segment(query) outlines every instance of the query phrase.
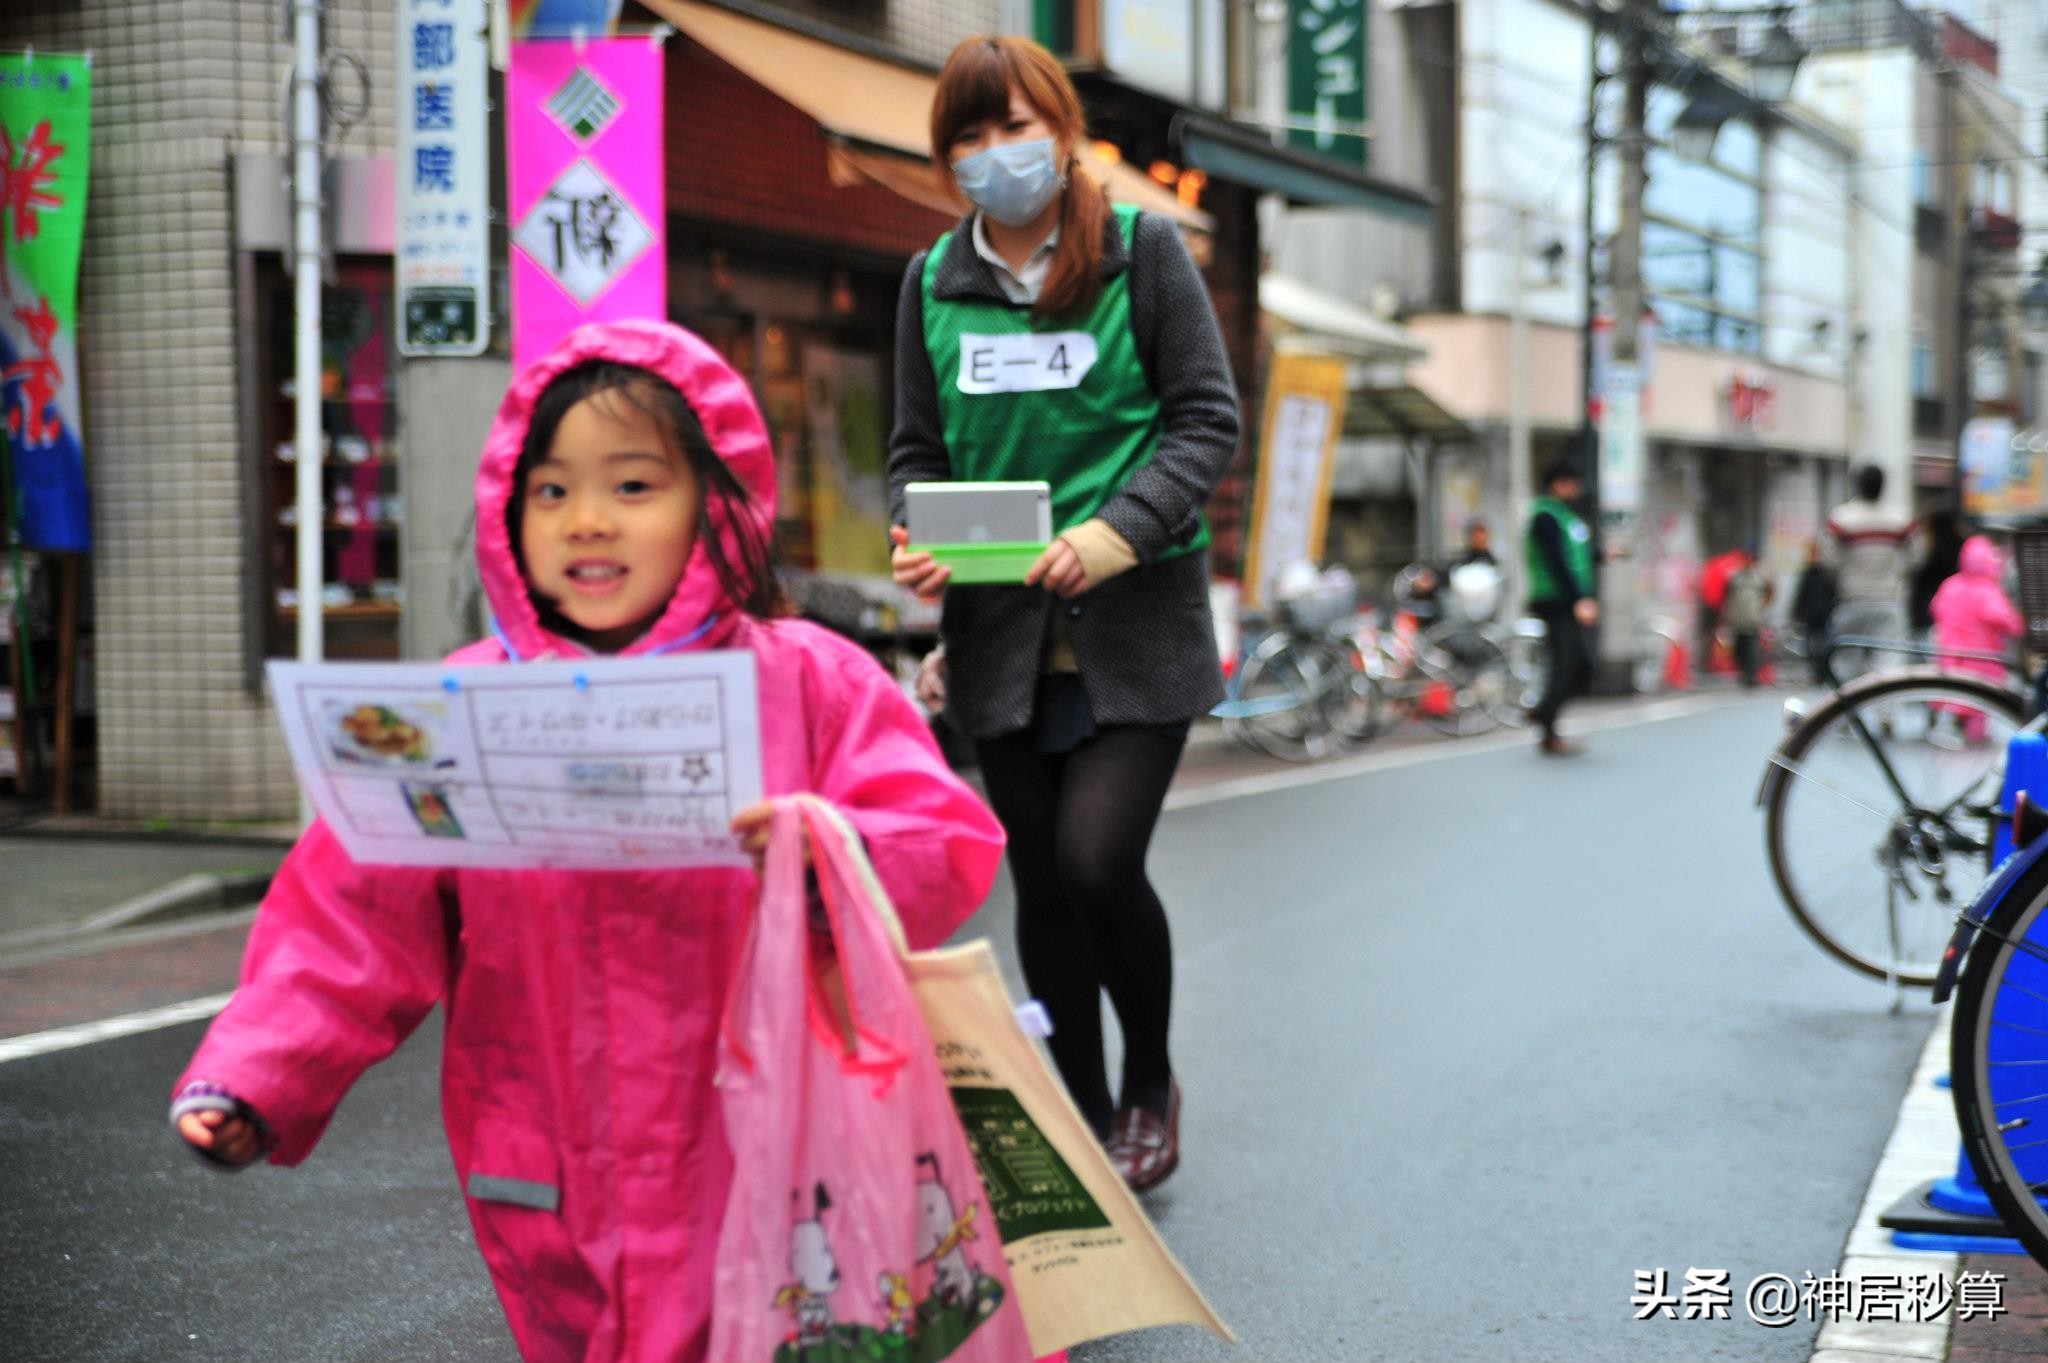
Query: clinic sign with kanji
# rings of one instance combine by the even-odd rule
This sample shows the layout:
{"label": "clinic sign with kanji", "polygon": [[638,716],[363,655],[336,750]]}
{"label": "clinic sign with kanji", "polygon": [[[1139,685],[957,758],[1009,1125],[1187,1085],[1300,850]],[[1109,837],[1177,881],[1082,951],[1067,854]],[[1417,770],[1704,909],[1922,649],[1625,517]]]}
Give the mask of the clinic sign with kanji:
{"label": "clinic sign with kanji", "polygon": [[513,360],[516,368],[543,354],[572,329],[587,322],[667,317],[663,156],[663,58],[659,44],[647,38],[581,39],[573,38],[515,41],[507,80]]}
{"label": "clinic sign with kanji", "polygon": [[397,61],[398,75],[397,253],[396,272],[400,352],[410,356],[474,356],[489,344],[489,116],[485,0],[398,0]]}
{"label": "clinic sign with kanji", "polygon": [[1289,143],[1363,168],[1369,161],[1369,140],[1366,134],[1369,33],[1373,7],[1365,0],[1287,0],[1288,28],[1287,69]]}
{"label": "clinic sign with kanji", "polygon": [[91,546],[77,365],[76,300],[89,180],[91,68],[89,56],[48,53],[0,53],[0,403],[17,498],[14,508],[0,508],[0,544],[11,525],[28,549],[85,553]]}

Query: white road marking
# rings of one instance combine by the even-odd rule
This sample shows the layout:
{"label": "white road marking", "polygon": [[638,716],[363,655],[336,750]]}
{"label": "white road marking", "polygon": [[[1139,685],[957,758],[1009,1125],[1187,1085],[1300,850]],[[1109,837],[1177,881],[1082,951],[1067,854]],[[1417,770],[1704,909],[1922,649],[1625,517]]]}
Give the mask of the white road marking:
{"label": "white road marking", "polygon": [[233,995],[228,992],[129,1014],[47,1031],[0,1039],[0,1063],[7,1062],[163,1028],[212,1016],[223,1010]]}
{"label": "white road marking", "polygon": [[[1293,767],[1252,776],[1228,779],[1169,794],[1163,807],[1168,811],[1199,807],[1436,761],[1534,746],[1534,734],[1523,729],[1419,746],[1395,752],[1362,754],[1313,766]],[[1572,727],[1575,733],[1607,732],[1662,722],[1725,707],[1735,698],[1723,693],[1711,693],[1651,702],[1610,714],[1589,716]]]}

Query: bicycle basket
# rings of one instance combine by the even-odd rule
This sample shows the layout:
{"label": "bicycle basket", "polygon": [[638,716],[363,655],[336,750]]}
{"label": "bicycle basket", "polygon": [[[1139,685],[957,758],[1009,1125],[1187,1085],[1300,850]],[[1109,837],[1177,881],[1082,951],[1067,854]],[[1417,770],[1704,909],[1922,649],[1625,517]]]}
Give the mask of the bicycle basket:
{"label": "bicycle basket", "polygon": [[1293,630],[1299,633],[1319,633],[1328,629],[1355,612],[1357,605],[1357,588],[1347,577],[1343,580],[1325,580],[1315,590],[1281,601],[1280,610]]}
{"label": "bicycle basket", "polygon": [[2030,528],[2014,531],[2013,542],[2018,581],[2018,606],[2026,623],[2025,642],[2029,652],[2048,653],[2048,528]]}

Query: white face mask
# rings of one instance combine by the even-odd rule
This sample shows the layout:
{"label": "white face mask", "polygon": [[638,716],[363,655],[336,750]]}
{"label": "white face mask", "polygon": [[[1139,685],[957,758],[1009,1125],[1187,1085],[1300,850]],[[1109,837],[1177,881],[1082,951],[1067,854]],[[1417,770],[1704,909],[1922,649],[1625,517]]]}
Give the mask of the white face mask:
{"label": "white face mask", "polygon": [[998,222],[1015,228],[1030,223],[1044,210],[1065,183],[1055,165],[1053,139],[1045,138],[994,147],[965,158],[953,166],[954,177],[965,197]]}

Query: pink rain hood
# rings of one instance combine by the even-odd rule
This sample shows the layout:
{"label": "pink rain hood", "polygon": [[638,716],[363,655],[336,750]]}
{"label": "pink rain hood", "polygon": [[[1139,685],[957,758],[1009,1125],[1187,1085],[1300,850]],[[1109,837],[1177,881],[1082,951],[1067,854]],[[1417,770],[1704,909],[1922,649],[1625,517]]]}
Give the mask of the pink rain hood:
{"label": "pink rain hood", "polygon": [[[2001,653],[2024,628],[2024,621],[2001,587],[2005,557],[1990,539],[1975,535],[1964,542],[1960,555],[1960,570],[1943,583],[1930,604],[1939,646],[1954,651]],[[1943,665],[2000,679],[2006,671],[2001,663],[1985,659],[1943,657]]]}
{"label": "pink rain hood", "polygon": [[[398,1047],[437,1002],[444,1006],[443,1111],[449,1145],[480,1247],[524,1358],[554,1362],[695,1363],[705,1357],[713,1255],[732,1170],[713,1087],[717,1030],[731,967],[759,886],[751,871],[508,872],[358,867],[317,822],[282,865],[250,935],[239,988],[177,1083],[214,1082],[253,1107],[274,1134],[273,1162],[293,1166],[309,1156],[351,1083]],[[1003,834],[985,807],[945,766],[919,714],[873,660],[854,644],[807,622],[754,620],[726,598],[700,544],[667,611],[628,654],[712,646],[750,649],[758,658],[766,788],[771,795],[812,790],[842,808],[861,835],[915,946],[938,944],[981,903],[995,875]],[[499,638],[461,650],[450,661],[485,663],[578,653],[578,646],[543,631],[512,558],[503,509],[535,399],[553,376],[590,358],[644,366],[679,388],[753,500],[764,529],[772,515],[774,474],[769,438],[744,381],[702,340],[670,324],[626,323],[582,328],[519,377],[501,406],[477,476],[478,558]]]}

